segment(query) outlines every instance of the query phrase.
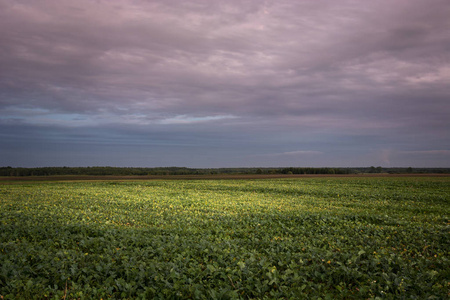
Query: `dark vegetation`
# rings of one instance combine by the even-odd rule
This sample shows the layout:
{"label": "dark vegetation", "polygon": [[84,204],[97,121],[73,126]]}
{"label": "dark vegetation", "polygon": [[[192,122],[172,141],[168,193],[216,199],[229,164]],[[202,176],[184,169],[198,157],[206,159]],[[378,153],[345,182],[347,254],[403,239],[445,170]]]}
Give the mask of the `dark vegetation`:
{"label": "dark vegetation", "polygon": [[220,168],[208,169],[196,168],[174,167],[159,167],[155,168],[135,167],[105,167],[101,166],[89,167],[50,167],[28,168],[16,168],[8,166],[9,167],[0,167],[0,176],[43,176],[66,175],[85,175],[100,176],[104,175],[125,176],[139,176],[154,175],[158,176],[165,175],[202,175],[225,174],[348,174],[371,173],[380,173],[401,174],[416,173],[427,174],[431,173],[436,174],[446,174],[450,173],[450,168],[390,168],[376,167],[346,168],[323,168],[301,167],[279,168]]}

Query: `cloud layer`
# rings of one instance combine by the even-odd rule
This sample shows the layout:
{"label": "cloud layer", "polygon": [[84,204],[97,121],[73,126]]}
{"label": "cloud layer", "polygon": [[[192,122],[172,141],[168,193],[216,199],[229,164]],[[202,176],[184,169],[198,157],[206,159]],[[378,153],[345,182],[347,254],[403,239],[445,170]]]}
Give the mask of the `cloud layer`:
{"label": "cloud layer", "polygon": [[0,1],[0,136],[2,140],[0,165],[28,166],[61,165],[161,166],[166,165],[201,167],[246,166],[434,166],[450,167],[450,30],[450,3],[444,0],[416,1],[256,1],[44,1]]}

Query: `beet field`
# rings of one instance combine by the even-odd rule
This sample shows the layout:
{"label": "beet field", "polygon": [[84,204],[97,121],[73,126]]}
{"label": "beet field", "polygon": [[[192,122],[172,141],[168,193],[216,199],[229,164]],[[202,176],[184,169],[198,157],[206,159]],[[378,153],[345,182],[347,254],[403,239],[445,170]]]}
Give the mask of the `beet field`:
{"label": "beet field", "polygon": [[86,181],[64,182],[5,182],[0,185],[0,299],[278,299],[448,299],[450,288],[450,226],[450,177],[391,177],[371,178],[358,177],[285,179],[223,180]]}

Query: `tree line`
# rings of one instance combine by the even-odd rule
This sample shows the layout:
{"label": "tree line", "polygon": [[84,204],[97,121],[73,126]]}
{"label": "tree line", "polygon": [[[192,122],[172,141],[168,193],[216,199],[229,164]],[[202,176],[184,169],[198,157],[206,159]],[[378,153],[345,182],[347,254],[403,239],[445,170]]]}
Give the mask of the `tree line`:
{"label": "tree line", "polygon": [[104,175],[121,176],[142,176],[155,175],[159,176],[164,175],[202,175],[225,174],[349,174],[354,172],[350,169],[340,168],[221,168],[205,169],[197,168],[175,167],[141,168],[135,167],[99,167],[49,167],[27,168],[0,167],[0,176],[48,176],[71,175],[85,175],[100,176]]}
{"label": "tree line", "polygon": [[347,174],[370,173],[385,173],[396,174],[419,173],[450,173],[450,168],[387,168],[377,167],[347,168],[324,168],[302,167],[274,168],[214,168],[210,169],[206,168],[166,167],[147,168],[143,167],[111,167],[105,166],[83,167],[49,167],[23,168],[9,167],[0,167],[0,176],[48,176],[71,175],[84,175],[101,176],[105,175],[120,176],[143,176],[154,175],[158,176],[165,175],[201,175],[224,174]]}

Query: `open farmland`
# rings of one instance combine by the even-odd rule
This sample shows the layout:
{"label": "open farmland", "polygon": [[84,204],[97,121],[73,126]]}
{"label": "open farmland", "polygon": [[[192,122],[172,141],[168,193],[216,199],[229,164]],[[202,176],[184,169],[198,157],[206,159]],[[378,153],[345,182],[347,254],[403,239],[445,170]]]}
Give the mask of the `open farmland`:
{"label": "open farmland", "polygon": [[145,298],[244,299],[287,298],[389,298],[443,299],[449,296],[450,282],[449,245],[450,177],[342,178],[320,178],[297,179],[233,180],[184,180],[61,182],[28,182],[0,185],[0,294],[4,299]]}

